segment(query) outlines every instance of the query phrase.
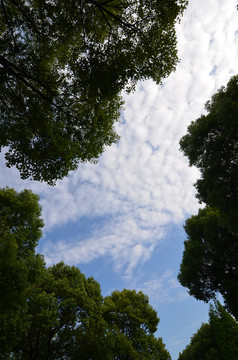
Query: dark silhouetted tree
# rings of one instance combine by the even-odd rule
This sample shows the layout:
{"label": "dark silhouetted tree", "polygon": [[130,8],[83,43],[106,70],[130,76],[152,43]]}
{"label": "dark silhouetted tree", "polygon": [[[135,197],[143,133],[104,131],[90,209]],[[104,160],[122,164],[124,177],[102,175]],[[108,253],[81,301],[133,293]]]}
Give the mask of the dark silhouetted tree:
{"label": "dark silhouetted tree", "polygon": [[197,332],[193,336],[190,343],[179,356],[178,360],[236,360],[238,353],[238,324],[224,309],[219,302],[216,301],[214,306],[210,306],[209,317],[209,324],[203,324]]}
{"label": "dark silhouetted tree", "polygon": [[180,142],[181,148],[184,153],[189,159],[190,165],[195,165],[201,171],[201,178],[196,182],[197,196],[200,201],[218,209],[221,215],[220,220],[231,232],[238,233],[238,155],[238,75],[231,78],[226,87],[222,87],[212,98],[206,105],[207,115],[203,115],[188,127],[188,134],[183,137]]}

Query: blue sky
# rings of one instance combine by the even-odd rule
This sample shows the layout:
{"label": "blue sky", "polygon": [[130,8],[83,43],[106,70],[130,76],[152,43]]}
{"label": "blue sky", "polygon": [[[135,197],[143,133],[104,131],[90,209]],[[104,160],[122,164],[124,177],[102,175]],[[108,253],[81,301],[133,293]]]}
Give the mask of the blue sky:
{"label": "blue sky", "polygon": [[196,199],[193,184],[199,176],[197,169],[188,167],[188,162],[179,150],[179,140],[186,132],[187,127],[192,120],[196,120],[204,111],[204,104],[218,88],[227,83],[231,76],[237,73],[238,65],[238,13],[236,9],[237,0],[191,0],[181,22],[177,27],[179,56],[181,60],[176,71],[159,86],[150,81],[139,83],[135,94],[124,95],[125,106],[120,123],[115,125],[121,139],[118,144],[107,148],[97,164],[83,164],[67,178],[58,182],[53,188],[45,184],[20,179],[17,170],[5,168],[3,155],[0,156],[0,178],[1,188],[7,185],[18,190],[28,188],[39,194],[45,223],[44,235],[39,245],[39,252],[44,254],[48,266],[63,259],[68,264],[78,266],[86,276],[93,276],[101,285],[103,295],[109,295],[113,290],[127,288],[141,290],[149,295],[151,304],[158,312],[160,319],[157,335],[162,337],[173,359],[176,360],[179,352],[188,344],[192,335],[208,317],[208,305],[189,297],[186,290],[178,284],[177,275],[183,251],[183,242],[186,236],[182,227],[186,218],[197,212],[199,205]]}

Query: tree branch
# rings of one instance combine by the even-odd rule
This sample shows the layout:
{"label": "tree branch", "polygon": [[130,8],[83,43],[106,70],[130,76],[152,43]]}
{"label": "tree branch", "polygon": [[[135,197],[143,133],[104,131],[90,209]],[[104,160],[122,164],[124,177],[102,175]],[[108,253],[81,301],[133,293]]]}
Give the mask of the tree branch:
{"label": "tree branch", "polygon": [[135,31],[138,33],[139,32],[137,28],[133,25],[127,22],[126,22],[121,18],[114,14],[102,5],[102,3],[98,3],[97,1],[93,0],[88,0],[97,7],[102,9],[102,11],[104,11],[109,15],[118,21],[118,23],[119,23],[125,27]]}
{"label": "tree branch", "polygon": [[33,29],[34,28],[38,34],[42,36],[43,35],[39,29],[37,27],[30,17],[24,12],[21,6],[19,6],[19,4],[14,0],[8,0],[12,2],[12,3],[19,11],[28,21],[31,25]]}
{"label": "tree branch", "polygon": [[6,19],[7,24],[8,22],[8,27],[9,27],[12,39],[14,44],[14,48],[16,49],[17,47],[15,39],[13,30],[11,22],[8,15],[6,11],[5,5],[3,0],[1,0],[1,2],[3,10],[4,15]]}
{"label": "tree branch", "polygon": [[[68,107],[68,105],[64,103],[63,105],[58,105],[55,101],[51,100],[43,93],[30,82],[27,79],[27,77],[14,70],[13,67],[17,69],[20,69],[2,56],[0,54],[0,63],[4,66],[7,71],[13,75],[23,83],[36,94],[42,99],[46,101],[49,104],[53,106],[58,109],[66,115],[72,117],[74,117],[70,111],[68,111],[64,110],[64,106]],[[62,103],[63,100],[59,98],[60,97],[56,95]]]}

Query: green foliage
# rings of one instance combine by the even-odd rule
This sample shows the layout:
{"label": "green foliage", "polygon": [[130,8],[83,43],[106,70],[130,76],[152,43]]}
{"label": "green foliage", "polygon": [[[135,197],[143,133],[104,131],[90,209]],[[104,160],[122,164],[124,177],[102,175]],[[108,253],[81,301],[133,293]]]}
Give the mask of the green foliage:
{"label": "green foliage", "polygon": [[28,308],[28,313],[30,320],[27,331],[20,341],[12,350],[15,360],[48,359],[93,359],[97,360],[106,359],[150,359],[171,360],[170,356],[165,347],[161,338],[157,339],[153,336],[159,320],[155,311],[148,303],[148,298],[142,293],[129,290],[117,291],[103,300],[99,284],[92,278],[87,279],[77,268],[68,266],[61,262],[41,272],[38,282],[36,282],[29,297]]}
{"label": "green foliage", "polygon": [[7,166],[17,166],[22,178],[29,177],[36,180],[45,181],[51,184],[67,175],[69,171],[77,168],[79,162],[95,161],[103,151],[104,147],[118,141],[113,125],[119,118],[122,103],[119,93],[126,87],[128,91],[133,89],[138,80],[151,78],[158,83],[174,70],[178,61],[176,45],[175,22],[180,19],[187,4],[187,0],[136,0],[111,0],[107,1],[95,0],[78,1],[68,0],[57,1],[41,0],[2,0],[0,14],[1,44],[0,67],[0,148],[7,147],[5,158]]}
{"label": "green foliage", "polygon": [[201,178],[196,182],[197,195],[198,199],[206,204],[206,208],[199,211],[198,216],[193,216],[186,221],[185,230],[189,238],[185,243],[185,248],[178,278],[182,285],[188,287],[190,294],[201,300],[208,301],[215,296],[216,292],[220,292],[224,299],[227,309],[238,319],[238,242],[238,160],[238,75],[231,78],[226,87],[222,87],[206,104],[207,115],[203,115],[188,127],[188,134],[183,137],[180,142],[181,148],[189,160],[190,164],[198,167],[201,173]]}
{"label": "green foliage", "polygon": [[209,324],[202,324],[202,325],[198,331],[194,334],[189,345],[187,345],[183,352],[179,354],[179,356],[178,360],[221,360],[220,356],[213,338],[212,339],[211,328]]}
{"label": "green foliage", "polygon": [[18,258],[24,258],[31,252],[34,250],[42,234],[41,229],[43,226],[43,222],[41,218],[41,208],[38,203],[39,197],[31,192],[30,190],[24,190],[18,193],[13,189],[6,188],[4,189],[0,189],[0,209],[1,235],[4,231],[12,235],[16,240],[18,247]]}
{"label": "green foliage", "polygon": [[188,156],[190,164],[198,167],[201,173],[201,178],[196,182],[197,196],[200,201],[204,202],[208,205],[217,208],[221,215],[220,220],[231,232],[238,233],[238,206],[238,159],[237,155],[238,151],[238,75],[231,78],[226,87],[222,87],[205,106],[208,113],[207,116],[203,115],[188,127],[188,134],[183,137],[180,142],[181,148],[186,156]]}
{"label": "green foliage", "polygon": [[102,298],[99,284],[91,278],[87,279],[77,268],[68,266],[61,262],[45,270],[41,275],[38,282],[34,284],[34,288],[29,298],[28,313],[32,319],[27,333],[22,339],[20,343],[14,349],[14,355],[16,359],[62,359],[66,356],[71,359],[78,347],[85,343],[85,341],[92,342],[90,335],[94,333],[94,340],[98,335],[98,331],[102,332],[104,328],[100,328],[101,323],[101,306]]}
{"label": "green foliage", "polygon": [[178,360],[236,360],[238,355],[238,323],[234,320],[232,316],[227,313],[219,302],[215,301],[214,305],[210,305],[209,318],[209,324],[203,324],[197,332],[193,336],[190,343],[179,356]]}
{"label": "green foliage", "polygon": [[5,189],[0,189],[0,294],[0,353],[6,351],[19,341],[26,330],[28,325],[29,317],[27,313],[27,304],[29,293],[30,284],[35,280],[35,269],[42,267],[42,260],[40,256],[36,256],[34,252],[36,246],[41,235],[41,230],[43,223],[40,217],[41,209],[38,203],[38,196],[28,190],[24,190],[18,193],[12,189],[7,188]]}
{"label": "green foliage", "polygon": [[226,312],[222,305],[217,301],[215,301],[215,304],[210,306],[209,317],[209,321],[216,344],[218,344],[218,349],[221,359],[236,360],[238,355],[238,324],[230,314]]}
{"label": "green foliage", "polygon": [[113,358],[120,359],[161,359],[169,360],[171,359],[169,354],[165,349],[161,339],[156,339],[153,334],[156,331],[159,320],[156,311],[150,306],[148,297],[141,292],[137,292],[134,290],[130,290],[124,289],[122,292],[114,291],[111,295],[104,298],[103,311],[103,316],[108,325],[109,331],[109,337],[111,337],[112,350]]}
{"label": "green foliage", "polygon": [[137,336],[141,331],[146,334],[151,334],[155,332],[159,321],[156,311],[149,305],[149,301],[148,297],[141,292],[137,292],[134,290],[130,290],[124,289],[122,292],[115,291],[109,296],[104,299],[104,306],[103,308],[104,316],[107,320],[111,324],[132,340],[135,340]]}
{"label": "green foliage", "polygon": [[220,224],[220,215],[218,210],[210,207],[199,210],[198,215],[193,216],[186,221],[185,228],[188,238],[184,243],[185,247],[178,277],[181,284],[189,289],[189,293],[197,298],[206,302],[215,297],[216,292],[220,292],[223,296],[228,309],[238,320],[238,290],[237,286],[238,278],[238,236],[228,231],[224,226]]}

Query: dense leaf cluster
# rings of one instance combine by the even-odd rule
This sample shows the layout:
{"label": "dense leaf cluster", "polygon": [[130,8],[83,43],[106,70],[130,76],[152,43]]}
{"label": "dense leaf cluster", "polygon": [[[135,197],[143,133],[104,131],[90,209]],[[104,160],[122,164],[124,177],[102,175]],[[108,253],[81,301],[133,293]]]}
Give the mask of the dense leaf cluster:
{"label": "dense leaf cluster", "polygon": [[238,320],[238,308],[237,304],[238,298],[238,288],[237,284],[238,276],[238,234],[231,233],[223,226],[219,223],[220,217],[219,211],[209,207],[206,208],[199,210],[198,215],[192,217],[187,220],[184,228],[187,234],[187,239],[184,243],[185,248],[178,278],[181,284],[189,289],[189,293],[198,299],[206,302],[215,297],[217,292],[221,293],[229,310]]}
{"label": "dense leaf cluster", "polygon": [[200,201],[218,209],[221,215],[221,222],[232,232],[238,233],[238,155],[238,75],[231,78],[226,87],[222,87],[218,92],[214,94],[211,100],[206,103],[207,115],[203,115],[188,127],[188,132],[180,141],[181,148],[184,153],[189,159],[190,165],[195,165],[201,171],[201,178],[196,182],[197,196]]}
{"label": "dense leaf cluster", "polygon": [[197,332],[193,336],[190,343],[179,356],[178,360],[236,360],[238,352],[238,324],[224,309],[219,302],[215,301],[215,305],[210,305],[209,318],[209,323],[203,324]]}
{"label": "dense leaf cluster", "polygon": [[35,269],[37,269],[41,261],[40,257],[35,255],[35,248],[41,236],[41,230],[43,223],[40,217],[41,208],[38,204],[38,196],[27,190],[17,193],[12,189],[1,189],[0,194],[0,295],[0,355],[4,350],[8,350],[7,342],[15,344],[20,340],[28,325],[29,317],[27,314],[27,304],[28,292],[31,281],[35,278]]}

